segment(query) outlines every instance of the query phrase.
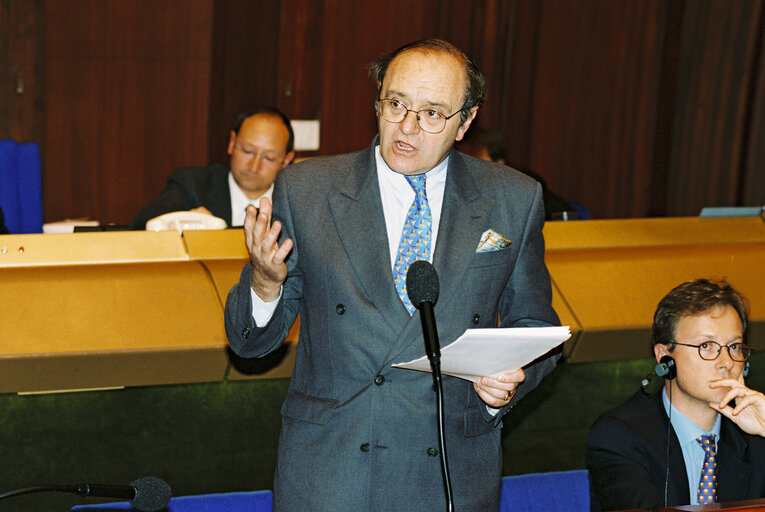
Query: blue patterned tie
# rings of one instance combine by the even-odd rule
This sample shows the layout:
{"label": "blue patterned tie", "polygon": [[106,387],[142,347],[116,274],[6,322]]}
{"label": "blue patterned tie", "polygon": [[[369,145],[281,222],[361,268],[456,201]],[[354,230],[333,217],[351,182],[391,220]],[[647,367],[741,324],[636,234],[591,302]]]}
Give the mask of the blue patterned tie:
{"label": "blue patterned tie", "polygon": [[716,485],[716,453],[714,435],[702,436],[695,439],[704,450],[705,454],[697,495],[699,504],[713,503],[717,502]]}
{"label": "blue patterned tie", "polygon": [[406,273],[412,262],[419,260],[429,261],[431,245],[432,219],[426,193],[426,178],[425,174],[405,177],[415,193],[415,198],[408,211],[402,233],[397,256],[393,269],[393,277],[397,292],[403,303],[411,315],[415,309],[408,297],[406,286]]}

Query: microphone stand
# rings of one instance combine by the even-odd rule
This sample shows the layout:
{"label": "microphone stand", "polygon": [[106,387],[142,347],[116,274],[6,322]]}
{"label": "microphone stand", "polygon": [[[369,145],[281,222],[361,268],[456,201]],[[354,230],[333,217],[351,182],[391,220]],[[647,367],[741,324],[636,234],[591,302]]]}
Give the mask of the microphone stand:
{"label": "microphone stand", "polygon": [[445,440],[444,405],[444,399],[440,361],[440,353],[437,330],[435,328],[435,317],[432,302],[422,302],[419,307],[422,318],[423,335],[429,349],[427,355],[430,363],[437,400],[438,431],[441,466],[448,512],[454,512],[454,506]]}

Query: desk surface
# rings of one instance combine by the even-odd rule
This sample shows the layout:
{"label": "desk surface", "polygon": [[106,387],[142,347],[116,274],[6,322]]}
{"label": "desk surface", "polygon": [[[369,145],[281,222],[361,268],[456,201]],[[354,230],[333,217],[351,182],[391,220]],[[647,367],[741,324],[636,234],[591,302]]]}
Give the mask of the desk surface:
{"label": "desk surface", "polygon": [[[5,298],[0,305],[0,392],[214,381],[226,378],[250,378],[229,367],[222,313],[228,291],[238,279],[247,258],[241,228],[217,231],[159,232],[98,232],[62,234],[0,236],[0,294]],[[749,298],[751,306],[751,344],[765,348],[765,223],[761,217],[725,217],[550,222],[545,225],[546,259],[553,283],[553,304],[564,325],[570,325],[574,334],[563,350],[571,362],[647,357],[653,311],[660,298],[680,282],[698,277],[725,278]],[[284,360],[270,376],[289,377],[295,350],[288,350]],[[297,324],[287,339],[296,341]]]}

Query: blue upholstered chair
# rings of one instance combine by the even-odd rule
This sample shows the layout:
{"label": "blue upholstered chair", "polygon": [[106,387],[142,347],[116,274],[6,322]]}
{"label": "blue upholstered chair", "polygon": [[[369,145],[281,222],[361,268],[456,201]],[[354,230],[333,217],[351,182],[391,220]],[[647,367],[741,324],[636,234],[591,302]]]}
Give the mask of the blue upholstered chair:
{"label": "blue upholstered chair", "polygon": [[12,234],[29,233],[41,233],[43,221],[40,156],[38,144],[33,142],[23,143],[18,143],[11,139],[0,139],[0,206],[4,213],[6,226]]}
{"label": "blue upholstered chair", "polygon": [[[261,490],[263,491],[237,492],[175,497],[171,499],[165,510],[169,512],[271,512],[273,507],[273,493],[269,490]],[[72,512],[76,511],[93,512],[109,512],[115,510],[135,511],[128,502],[115,502],[104,504],[80,505],[71,508]]]}
{"label": "blue upholstered chair", "polygon": [[590,512],[589,478],[587,470],[566,471],[539,473],[503,477],[500,502],[500,512]]}

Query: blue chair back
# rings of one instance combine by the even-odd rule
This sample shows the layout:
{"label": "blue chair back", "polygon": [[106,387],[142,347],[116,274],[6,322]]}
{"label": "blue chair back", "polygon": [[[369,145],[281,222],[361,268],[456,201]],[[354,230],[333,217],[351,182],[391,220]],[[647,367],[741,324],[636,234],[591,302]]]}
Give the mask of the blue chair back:
{"label": "blue chair back", "polygon": [[578,470],[538,473],[503,477],[502,482],[499,512],[589,512],[590,508],[589,479],[588,470]]}
{"label": "blue chair back", "polygon": [[11,233],[17,234],[26,233],[41,233],[43,221],[41,177],[40,154],[38,144],[33,142],[23,143],[17,143],[11,139],[0,139],[0,207],[4,211],[5,223]]}
{"label": "blue chair back", "polygon": [[[171,499],[167,507],[163,510],[169,512],[271,512],[273,507],[273,493],[269,490],[238,492],[175,497]],[[120,510],[135,511],[128,502],[113,502],[115,503],[84,505],[78,505],[72,508],[71,511],[100,512],[110,512],[114,510]]]}

